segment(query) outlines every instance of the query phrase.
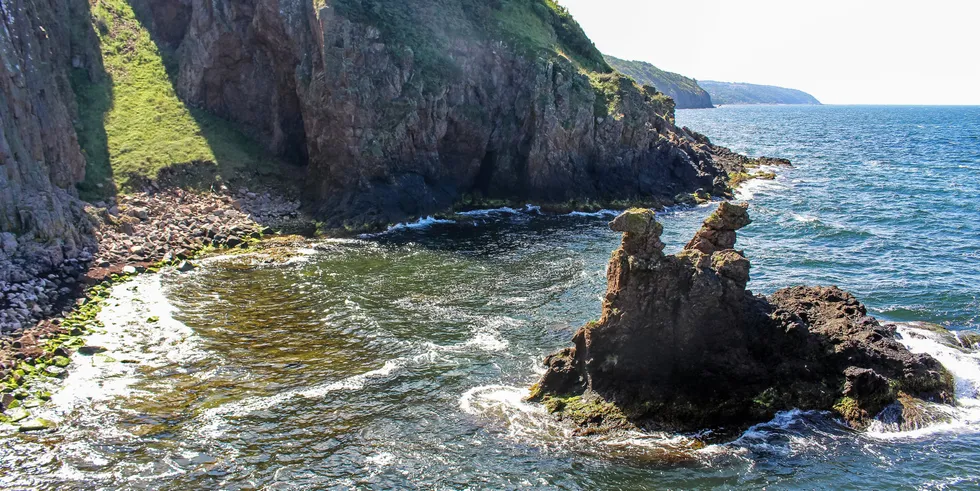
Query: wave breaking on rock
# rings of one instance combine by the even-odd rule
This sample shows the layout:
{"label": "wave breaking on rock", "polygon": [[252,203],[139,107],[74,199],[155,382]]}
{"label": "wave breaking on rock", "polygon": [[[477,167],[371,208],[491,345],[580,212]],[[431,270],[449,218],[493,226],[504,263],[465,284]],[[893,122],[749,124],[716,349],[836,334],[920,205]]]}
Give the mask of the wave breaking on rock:
{"label": "wave breaking on rock", "polygon": [[579,434],[623,428],[676,431],[741,430],[752,424],[770,420],[779,410],[833,410],[853,428],[863,429],[886,408],[893,417],[913,416],[922,401],[953,403],[954,377],[931,355],[912,353],[896,339],[895,326],[880,324],[854,296],[836,287],[791,287],[765,297],[746,290],[751,262],[735,248],[736,232],[750,223],[747,205],[722,202],[682,251],[673,255],[663,254],[662,229],[651,210],[629,209],[610,223],[612,230],[624,233],[621,247],[613,253],[608,266],[608,285],[601,318],[580,328],[573,337],[574,345],[545,358],[546,372],[532,388],[529,400],[540,401],[553,413],[576,424]]}

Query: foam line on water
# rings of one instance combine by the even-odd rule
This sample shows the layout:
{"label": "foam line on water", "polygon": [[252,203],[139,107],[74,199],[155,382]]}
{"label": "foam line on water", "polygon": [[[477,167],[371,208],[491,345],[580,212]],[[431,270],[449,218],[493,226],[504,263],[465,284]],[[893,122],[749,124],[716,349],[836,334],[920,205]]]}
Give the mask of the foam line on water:
{"label": "foam line on water", "polygon": [[436,224],[448,224],[457,223],[453,220],[444,219],[440,219],[430,216],[420,218],[420,219],[414,222],[408,223],[399,223],[388,227],[385,231],[377,233],[360,235],[359,238],[366,239],[376,237],[393,232],[403,230],[424,229]]}
{"label": "foam line on water", "polygon": [[460,344],[445,346],[426,341],[425,346],[430,349],[438,351],[461,352],[468,351],[472,349],[489,352],[501,352],[510,346],[510,342],[501,333],[502,328],[522,324],[522,322],[506,316],[501,316],[487,320],[476,316],[473,321],[480,323],[472,329],[473,336]]}
{"label": "foam line on water", "polygon": [[567,214],[567,216],[580,217],[615,217],[622,213],[622,211],[612,210],[607,209],[603,209],[595,212],[591,212],[573,211]]}
{"label": "foam line on water", "polygon": [[62,388],[52,396],[52,416],[62,416],[80,407],[88,407],[93,403],[133,394],[132,386],[141,376],[142,370],[170,365],[185,366],[203,358],[214,355],[199,349],[200,341],[191,329],[173,317],[177,309],[166,299],[159,274],[139,276],[131,281],[114,286],[98,318],[104,325],[104,329],[87,337],[86,345],[103,347],[107,351],[89,357],[76,353],[72,356],[72,369]]}
{"label": "foam line on water", "polygon": [[269,409],[296,398],[305,398],[310,399],[321,398],[332,392],[359,390],[364,388],[370,380],[386,380],[395,373],[406,365],[406,359],[387,360],[382,367],[371,371],[303,389],[290,390],[266,397],[250,398],[241,401],[212,408],[204,412],[205,419],[209,420],[215,417],[243,417],[255,412]]}
{"label": "foam line on water", "polygon": [[495,215],[508,214],[513,215],[521,213],[521,211],[510,207],[499,207],[501,208],[485,209],[479,209],[456,213],[457,215],[469,217],[485,217]]}

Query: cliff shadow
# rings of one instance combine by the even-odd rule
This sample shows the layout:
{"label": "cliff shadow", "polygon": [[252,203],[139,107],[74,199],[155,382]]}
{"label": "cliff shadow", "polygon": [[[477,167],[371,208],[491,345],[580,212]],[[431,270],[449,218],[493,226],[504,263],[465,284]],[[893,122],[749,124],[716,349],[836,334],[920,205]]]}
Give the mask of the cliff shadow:
{"label": "cliff shadow", "polygon": [[95,22],[88,0],[74,0],[69,4],[71,59],[70,80],[77,108],[76,134],[86,162],[85,179],[76,186],[82,199],[93,202],[114,196],[117,192],[109,156],[108,138],[105,126],[105,118],[112,106],[113,94],[112,78],[105,68],[97,28],[103,36],[108,34],[108,26],[104,23]]}
{"label": "cliff shadow", "polygon": [[296,195],[306,176],[306,153],[305,132],[300,119],[300,138],[294,138],[276,154],[263,145],[249,132],[246,124],[234,121],[187,102],[179,92],[180,57],[178,50],[186,35],[193,8],[188,4],[171,1],[125,0],[131,5],[136,20],[148,34],[161,60],[170,90],[192,118],[198,134],[213,154],[213,159],[198,159],[174,162],[158,172],[160,184],[204,190],[225,183],[236,186],[254,184]]}
{"label": "cliff shadow", "polygon": [[[206,191],[224,185],[245,187],[258,181],[261,186],[291,192],[303,179],[306,168],[287,164],[228,121],[186,103],[177,93],[177,50],[172,41],[182,32],[169,30],[157,36],[149,9],[150,3],[137,0],[105,0],[92,4],[84,0],[72,0],[77,10],[73,16],[73,43],[84,47],[83,63],[73,56],[72,82],[79,109],[78,135],[87,160],[86,180],[78,186],[83,197],[90,201],[102,200],[124,191],[153,191],[169,186]],[[189,14],[174,16],[174,22],[187,24]]]}

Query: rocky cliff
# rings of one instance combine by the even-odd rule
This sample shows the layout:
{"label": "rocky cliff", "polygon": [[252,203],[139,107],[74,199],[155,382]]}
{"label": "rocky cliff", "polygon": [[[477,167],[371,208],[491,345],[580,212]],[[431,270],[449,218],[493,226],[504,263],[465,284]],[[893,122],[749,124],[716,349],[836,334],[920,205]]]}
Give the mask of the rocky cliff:
{"label": "rocky cliff", "polygon": [[615,74],[567,12],[549,0],[399,2],[384,0],[260,0],[253,2],[230,0],[168,0],[161,2],[138,1],[138,6],[156,39],[174,48],[178,62],[177,91],[189,102],[244,125],[271,149],[310,162],[309,200],[331,225],[377,226],[444,209],[465,198],[561,202],[577,199],[604,201],[669,197],[699,188],[712,189],[724,170],[711,157],[711,150],[674,127],[672,101]]}
{"label": "rocky cliff", "polygon": [[617,58],[609,55],[605,55],[606,61],[616,70],[632,78],[640,84],[652,86],[670,97],[675,101],[677,109],[714,108],[711,97],[695,80],[676,73],[664,71],[649,63],[640,61],[630,61]]}
{"label": "rocky cliff", "polygon": [[[78,182],[87,197],[112,203],[112,194],[131,185],[151,187],[163,172],[203,164],[222,177],[239,172],[277,173],[239,141],[243,133],[277,155],[307,168],[305,204],[333,227],[376,228],[417,216],[446,210],[456,204],[527,200],[539,203],[671,203],[679,193],[727,195],[726,176],[741,165],[701,136],[674,126],[674,101],[651,88],[642,87],[612,70],[568,12],[551,0],[435,0],[428,2],[371,0],[4,0],[0,91],[2,114],[0,193],[3,260],[0,279],[33,279],[62,263],[91,257],[82,253],[94,237],[75,190]],[[0,311],[18,310],[31,319],[44,313],[7,295]],[[68,287],[55,283],[43,287],[59,291]]]}
{"label": "rocky cliff", "polygon": [[84,249],[94,244],[74,185],[84,177],[85,159],[78,144],[74,128],[75,102],[68,75],[75,54],[82,52],[75,44],[84,41],[83,37],[72,37],[69,27],[72,17],[78,14],[79,2],[65,0],[4,0],[0,5],[0,240],[0,327],[17,327],[41,316],[45,309],[32,300],[39,294],[47,295],[61,288],[60,274],[44,279],[39,278],[87,256]]}
{"label": "rocky cliff", "polygon": [[662,227],[648,210],[630,210],[613,220],[610,228],[623,233],[622,246],[613,253],[608,269],[608,287],[600,320],[576,331],[573,346],[546,358],[547,371],[532,391],[531,399],[542,400],[556,413],[570,417],[584,427],[631,423],[648,428],[687,431],[709,428],[739,428],[771,418],[776,411],[794,408],[832,410],[858,429],[888,406],[897,405],[896,413],[915,418],[917,398],[950,403],[954,394],[952,377],[933,357],[911,353],[895,339],[895,328],[879,324],[853,296],[835,287],[796,287],[778,291],[770,297],[755,296],[746,289],[751,263],[735,248],[737,230],[750,223],[746,207],[723,202],[682,251],[673,255],[663,254]]}
{"label": "rocky cliff", "polygon": [[702,81],[698,83],[710,94],[712,99],[716,104],[723,105],[748,104],[792,104],[815,105],[821,104],[816,98],[809,94],[800,90],[773,86],[751,84],[710,81]]}

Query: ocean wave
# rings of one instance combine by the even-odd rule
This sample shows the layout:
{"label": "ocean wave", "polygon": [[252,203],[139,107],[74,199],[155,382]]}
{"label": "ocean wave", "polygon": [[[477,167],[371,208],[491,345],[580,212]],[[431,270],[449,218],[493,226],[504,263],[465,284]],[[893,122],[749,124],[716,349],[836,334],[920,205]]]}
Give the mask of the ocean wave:
{"label": "ocean wave", "polygon": [[928,410],[942,416],[936,423],[913,429],[902,430],[896,425],[879,419],[875,421],[865,434],[870,438],[885,440],[917,439],[938,433],[957,432],[973,432],[980,431],[980,352],[961,348],[952,344],[956,342],[955,334],[946,334],[927,329],[916,323],[899,324],[898,331],[902,343],[913,353],[929,354],[943,365],[954,376],[956,405],[952,407],[945,405],[927,403]]}
{"label": "ocean wave", "polygon": [[461,212],[456,212],[456,215],[470,217],[489,217],[499,215],[541,214],[541,207],[533,204],[526,204],[524,208],[518,209],[507,207],[503,207],[487,209],[478,209]]}
{"label": "ocean wave", "polygon": [[819,218],[811,215],[805,214],[798,214],[794,213],[790,216],[792,216],[793,220],[804,223],[818,223],[820,222]]}
{"label": "ocean wave", "polygon": [[561,448],[578,452],[603,456],[666,462],[707,461],[720,457],[728,457],[740,454],[741,449],[718,446],[704,446],[696,435],[671,434],[662,432],[618,431],[597,435],[576,435],[572,426],[559,420],[549,413],[542,404],[524,401],[529,391],[525,388],[496,384],[470,388],[462,394],[458,403],[461,411],[472,416],[496,422],[495,429],[504,434],[508,439],[549,448]]}
{"label": "ocean wave", "polygon": [[253,413],[269,409],[280,405],[295,398],[305,398],[310,399],[321,398],[332,392],[361,390],[371,381],[384,381],[405,366],[407,359],[395,359],[386,361],[384,365],[380,368],[334,381],[302,389],[289,390],[270,396],[251,398],[208,409],[202,415],[204,420],[212,420],[217,417],[243,417]]}
{"label": "ocean wave", "polygon": [[362,239],[368,239],[380,236],[397,231],[421,229],[427,228],[437,224],[452,224],[457,222],[453,220],[434,218],[436,217],[428,216],[418,219],[417,221],[408,223],[399,223],[388,227],[385,231],[376,233],[364,234],[357,236]]}
{"label": "ocean wave", "polygon": [[615,217],[622,213],[622,211],[613,210],[607,209],[603,209],[595,212],[572,211],[565,216],[580,217]]}
{"label": "ocean wave", "polygon": [[787,189],[786,185],[777,180],[757,179],[751,179],[739,185],[735,192],[735,198],[738,200],[750,200],[754,199],[757,193]]}
{"label": "ocean wave", "polygon": [[200,348],[200,341],[192,329],[174,318],[177,309],[166,298],[159,274],[141,276],[113,287],[105,306],[98,316],[104,328],[86,337],[86,345],[103,347],[105,351],[91,357],[75,353],[72,357],[72,369],[61,389],[52,395],[51,416],[65,415],[80,407],[88,407],[94,402],[105,401],[134,394],[133,385],[147,368],[157,368],[166,366],[185,367],[195,362],[214,355]]}
{"label": "ocean wave", "polygon": [[450,352],[463,352],[475,350],[489,352],[497,352],[505,350],[510,346],[510,342],[502,335],[500,329],[504,327],[521,323],[518,320],[504,316],[492,318],[488,320],[475,315],[473,321],[480,324],[472,330],[472,337],[460,344],[452,345],[440,345],[426,341],[425,346],[432,350]]}
{"label": "ocean wave", "polygon": [[486,217],[494,215],[507,214],[517,214],[522,213],[522,210],[518,210],[510,207],[499,207],[501,208],[485,209],[479,209],[456,213],[457,215],[471,217]]}

